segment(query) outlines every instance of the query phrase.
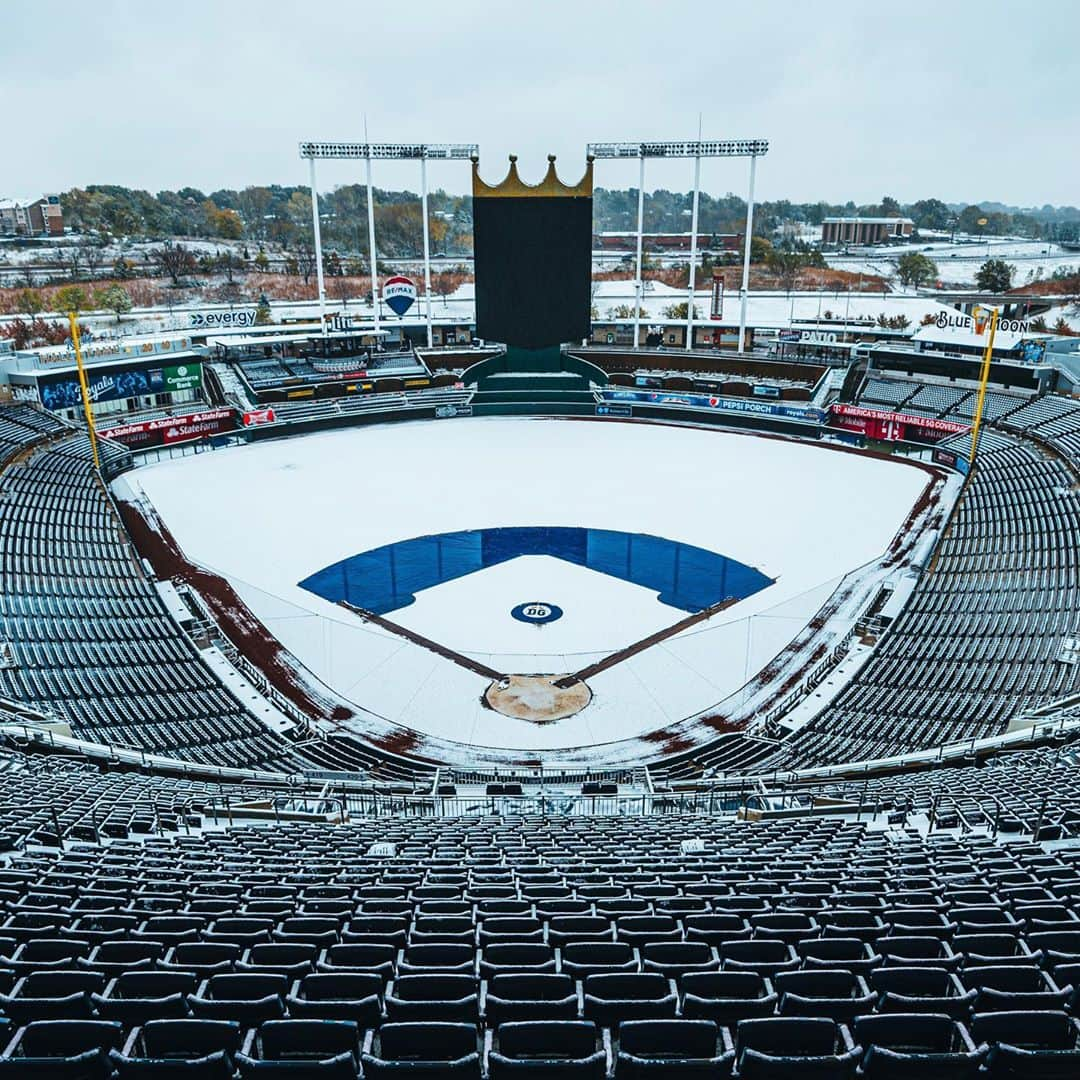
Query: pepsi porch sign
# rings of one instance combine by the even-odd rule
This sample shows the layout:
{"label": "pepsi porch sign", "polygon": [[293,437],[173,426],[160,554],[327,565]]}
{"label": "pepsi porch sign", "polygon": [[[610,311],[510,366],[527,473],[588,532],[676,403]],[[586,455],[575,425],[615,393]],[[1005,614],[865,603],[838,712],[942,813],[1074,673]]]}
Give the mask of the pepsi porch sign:
{"label": "pepsi porch sign", "polygon": [[415,302],[417,298],[417,289],[415,283],[409,278],[398,275],[387,279],[383,287],[383,299],[394,314],[400,317],[404,315]]}

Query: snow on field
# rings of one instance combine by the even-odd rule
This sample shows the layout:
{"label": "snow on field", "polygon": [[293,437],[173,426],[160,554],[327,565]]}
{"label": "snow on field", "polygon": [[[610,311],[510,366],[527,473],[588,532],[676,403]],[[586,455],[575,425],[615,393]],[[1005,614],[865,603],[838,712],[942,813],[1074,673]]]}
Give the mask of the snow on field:
{"label": "snow on field", "polygon": [[[576,654],[603,654],[621,649],[681,619],[686,613],[658,602],[654,591],[549,556],[524,556],[418,593],[415,603],[389,615],[393,621],[460,652],[474,656],[518,654],[534,659],[552,672],[565,672],[584,663]],[[507,614],[518,604],[532,601],[554,603],[563,610],[563,617],[544,626],[508,619]],[[468,610],[469,620],[461,620],[460,612]],[[529,664],[528,670],[542,670]]]}
{"label": "snow on field", "polygon": [[[151,501],[188,557],[227,578],[256,615],[309,670],[345,697],[378,716],[436,737],[486,746],[543,749],[578,747],[646,733],[706,709],[735,691],[794,637],[848,573],[882,555],[928,481],[925,473],[908,465],[780,440],[660,425],[527,419],[461,419],[373,426],[256,444],[147,466],[117,482]],[[652,535],[699,546],[758,568],[776,582],[712,618],[591,678],[594,701],[578,715],[543,726],[502,716],[479,704],[488,680],[300,588],[297,582],[342,559],[396,541],[445,532],[507,526],[581,526]],[[548,557],[523,557],[431,588],[388,617],[503,672],[568,671],[684,617],[645,589]],[[564,618],[539,630],[511,619],[512,605],[543,600],[564,607]]]}

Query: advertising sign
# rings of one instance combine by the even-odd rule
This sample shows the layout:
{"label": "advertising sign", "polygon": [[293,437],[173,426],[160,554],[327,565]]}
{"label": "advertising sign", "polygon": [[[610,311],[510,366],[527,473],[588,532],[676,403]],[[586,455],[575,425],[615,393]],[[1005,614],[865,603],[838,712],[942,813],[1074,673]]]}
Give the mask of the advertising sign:
{"label": "advertising sign", "polygon": [[970,425],[953,421],[925,417],[845,404],[834,404],[829,407],[833,415],[893,421],[901,423],[940,431],[944,434],[960,434],[969,430]]}
{"label": "advertising sign", "polygon": [[723,275],[714,273],[712,281],[710,312],[710,320],[720,320],[722,316],[724,289]]}
{"label": "advertising sign", "polygon": [[255,325],[256,315],[255,308],[250,310],[210,312],[189,312],[190,327],[194,329],[216,329],[236,327],[250,327]]}
{"label": "advertising sign", "polygon": [[244,427],[273,423],[277,419],[273,408],[268,408],[263,409],[251,410],[244,413],[242,418]]}
{"label": "advertising sign", "polygon": [[[990,322],[991,309],[976,307],[975,314],[971,315],[951,310],[939,312],[933,324],[939,330],[958,330],[977,336],[984,334]],[[1024,334],[1029,333],[1030,325],[1027,320],[1012,318],[998,318],[997,331],[1001,333]]]}
{"label": "advertising sign", "polygon": [[444,405],[436,407],[434,414],[436,418],[472,417],[473,412],[472,405]]}
{"label": "advertising sign", "polygon": [[415,302],[417,298],[417,289],[415,283],[405,276],[397,275],[389,278],[385,281],[383,288],[383,299],[394,313],[399,317],[404,315]]}
{"label": "advertising sign", "polygon": [[824,423],[827,413],[817,408],[759,401],[684,393],[649,392],[629,390],[606,390],[601,392],[605,401],[632,402],[657,406],[681,406],[733,413],[786,418],[811,423]]}
{"label": "advertising sign", "polygon": [[133,449],[141,449],[190,441],[236,430],[235,411],[227,407],[183,416],[161,418],[101,429],[97,433],[103,438],[119,442]]}
{"label": "advertising sign", "polygon": [[[92,403],[115,401],[200,388],[202,380],[201,363],[196,362],[159,368],[131,369],[99,373],[92,370],[87,373],[88,393]],[[45,408],[52,410],[81,407],[80,387],[76,376],[65,376],[58,379],[50,379],[40,384],[40,397]]]}
{"label": "advertising sign", "polygon": [[[90,343],[84,342],[81,349],[84,361],[107,360],[114,359],[118,361],[134,357],[143,357],[154,354],[184,352],[191,347],[192,341],[188,336],[169,339],[159,339],[129,343],[107,341]],[[42,366],[55,365],[73,366],[75,362],[74,351],[70,343],[64,346],[49,347],[37,350],[38,361]]]}
{"label": "advertising sign", "polygon": [[1038,364],[1042,362],[1045,357],[1046,347],[1046,342],[1039,340],[1026,340],[1021,343],[1021,358],[1025,363]]}
{"label": "advertising sign", "polygon": [[857,432],[871,439],[882,441],[910,441],[932,443],[969,430],[969,425],[956,422],[843,404],[830,405],[829,426]]}
{"label": "advertising sign", "polygon": [[627,418],[633,415],[631,405],[605,404],[597,404],[595,408],[595,415],[602,416],[610,416]]}
{"label": "advertising sign", "polygon": [[[194,363],[162,367],[161,373],[165,391],[169,392],[190,390],[201,387],[202,381],[202,369],[200,363]],[[152,377],[155,372],[151,372]]]}

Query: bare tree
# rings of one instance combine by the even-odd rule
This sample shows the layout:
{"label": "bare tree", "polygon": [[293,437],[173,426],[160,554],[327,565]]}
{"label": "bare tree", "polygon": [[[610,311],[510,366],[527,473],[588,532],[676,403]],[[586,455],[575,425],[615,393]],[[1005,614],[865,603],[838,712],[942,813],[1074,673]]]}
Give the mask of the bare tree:
{"label": "bare tree", "polygon": [[235,272],[244,268],[243,260],[229,248],[218,253],[214,261],[215,269],[219,270],[225,274],[227,284],[235,284]]}
{"label": "bare tree", "polygon": [[80,245],[83,261],[89,278],[97,277],[97,272],[103,264],[104,260],[102,246],[94,241],[87,241]]}
{"label": "bare tree", "polygon": [[342,276],[335,276],[330,278],[329,285],[329,289],[332,295],[337,299],[341,301],[343,309],[346,309],[349,301],[352,295],[352,287],[353,283],[346,277]]}
{"label": "bare tree", "polygon": [[783,290],[790,294],[798,281],[800,271],[804,265],[804,261],[798,252],[775,250],[769,253],[767,261],[768,266],[776,275]]}
{"label": "bare tree", "polygon": [[306,286],[309,282],[311,277],[315,270],[316,266],[315,254],[313,248],[307,244],[301,244],[296,249],[295,256],[298,272],[302,277]]}
{"label": "bare tree", "polygon": [[166,240],[162,247],[150,251],[150,256],[153,261],[162,271],[168,275],[174,286],[178,286],[182,277],[187,276],[194,272],[196,265],[194,257],[190,251],[182,245]]}
{"label": "bare tree", "polygon": [[447,306],[447,298],[455,292],[464,281],[464,274],[451,270],[448,270],[432,275],[432,290],[434,294],[442,297],[444,306]]}

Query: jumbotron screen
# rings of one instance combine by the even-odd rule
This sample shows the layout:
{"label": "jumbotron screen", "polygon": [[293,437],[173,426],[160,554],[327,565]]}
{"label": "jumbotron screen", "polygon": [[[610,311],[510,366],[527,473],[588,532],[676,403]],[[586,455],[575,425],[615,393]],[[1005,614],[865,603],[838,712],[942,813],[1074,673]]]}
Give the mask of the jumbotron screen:
{"label": "jumbotron screen", "polygon": [[477,334],[480,338],[526,348],[536,348],[585,339],[590,331],[592,197],[528,197],[482,196],[473,199]]}

